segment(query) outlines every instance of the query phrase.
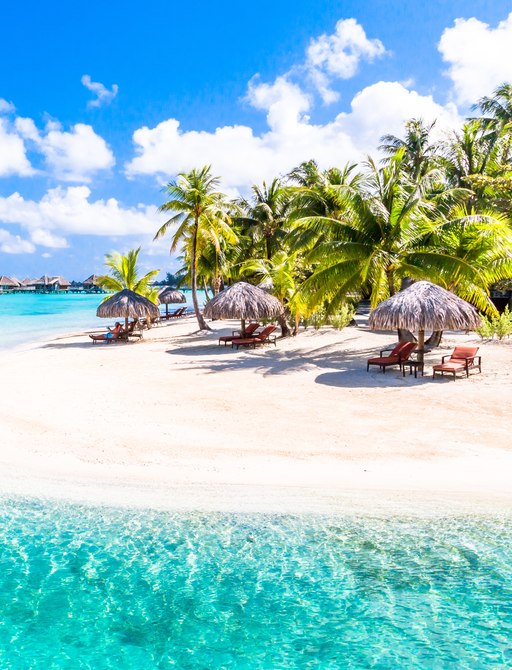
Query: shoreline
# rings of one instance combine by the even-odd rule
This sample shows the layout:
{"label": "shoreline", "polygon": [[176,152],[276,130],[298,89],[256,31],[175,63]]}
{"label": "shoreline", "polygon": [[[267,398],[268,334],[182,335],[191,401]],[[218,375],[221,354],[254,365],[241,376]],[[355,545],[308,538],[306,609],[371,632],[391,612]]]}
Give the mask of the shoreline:
{"label": "shoreline", "polygon": [[[307,514],[412,515],[427,516],[512,513],[512,492],[508,481],[512,463],[512,423],[503,401],[512,391],[512,343],[480,344],[484,373],[455,381],[405,377],[395,371],[366,373],[366,358],[393,341],[394,333],[374,333],[364,328],[307,330],[272,347],[237,351],[217,346],[217,337],[237,327],[237,322],[214,322],[212,335],[197,334],[193,317],[151,329],[140,343],[91,346],[87,335],[65,334],[51,340],[0,353],[5,383],[11,394],[0,408],[0,435],[5,446],[0,457],[2,494],[99,505],[181,511]],[[475,336],[449,333],[429,360],[437,360],[456,343],[475,341]]]}

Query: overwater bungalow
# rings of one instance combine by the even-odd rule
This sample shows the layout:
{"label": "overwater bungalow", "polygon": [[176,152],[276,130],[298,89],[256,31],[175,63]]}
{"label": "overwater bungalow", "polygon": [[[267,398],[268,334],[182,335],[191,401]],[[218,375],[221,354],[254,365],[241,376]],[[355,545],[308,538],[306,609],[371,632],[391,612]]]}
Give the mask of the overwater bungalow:
{"label": "overwater bungalow", "polygon": [[88,292],[104,292],[102,288],[98,283],[98,275],[93,274],[89,277],[83,281],[83,289]]}
{"label": "overwater bungalow", "polygon": [[3,274],[0,278],[0,292],[11,292],[15,290],[19,289],[21,283],[14,277],[10,277]]}
{"label": "overwater bungalow", "polygon": [[32,281],[28,286],[37,292],[46,292],[44,293],[68,291],[70,287],[70,282],[62,276],[51,277],[47,275],[44,275],[40,278]]}

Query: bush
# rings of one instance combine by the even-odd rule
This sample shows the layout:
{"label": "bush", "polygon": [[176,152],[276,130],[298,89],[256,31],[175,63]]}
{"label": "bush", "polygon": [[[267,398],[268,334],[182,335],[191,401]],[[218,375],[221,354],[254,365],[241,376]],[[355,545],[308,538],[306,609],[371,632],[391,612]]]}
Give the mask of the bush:
{"label": "bush", "polygon": [[509,310],[508,305],[502,314],[499,315],[499,317],[495,317],[492,322],[493,323],[494,331],[499,340],[501,340],[505,337],[512,335],[512,315]]}
{"label": "bush", "polygon": [[475,329],[478,335],[483,339],[492,339],[494,335],[494,330],[491,319],[485,316],[481,317],[482,322],[480,327]]}
{"label": "bush", "polygon": [[510,312],[508,307],[506,307],[503,313],[490,319],[484,316],[482,318],[482,324],[476,331],[482,339],[486,338],[491,339],[496,335],[500,341],[505,337],[512,335],[512,315]]}
{"label": "bush", "polygon": [[329,321],[333,328],[341,330],[350,324],[354,318],[355,314],[355,309],[353,305],[349,304],[345,304],[337,314],[330,317]]}

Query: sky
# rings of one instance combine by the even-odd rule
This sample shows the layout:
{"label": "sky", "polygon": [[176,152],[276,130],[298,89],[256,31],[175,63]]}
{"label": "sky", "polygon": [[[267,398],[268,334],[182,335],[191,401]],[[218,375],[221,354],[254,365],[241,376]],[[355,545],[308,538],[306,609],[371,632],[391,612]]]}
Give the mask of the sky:
{"label": "sky", "polygon": [[472,105],[505,81],[512,81],[512,5],[503,0],[430,0],[428,4],[410,0],[329,1],[325,0],[260,0],[256,3],[227,0],[179,3],[174,0],[88,0],[87,4],[56,0],[47,3],[21,0],[3,7],[0,28],[0,273],[23,278],[59,274],[76,281],[104,271],[104,254],[141,247],[141,270],[160,268],[162,276],[179,268],[179,258],[169,255],[169,237],[153,243],[154,234],[166,218],[157,208],[166,200],[162,188],[181,172],[208,164],[221,179],[221,189],[230,196],[248,193],[251,185],[285,174],[303,161],[314,158],[323,169],[378,155],[379,137],[390,133],[403,137],[404,122],[409,118],[437,119],[436,132],[440,135],[457,129],[472,112]]}

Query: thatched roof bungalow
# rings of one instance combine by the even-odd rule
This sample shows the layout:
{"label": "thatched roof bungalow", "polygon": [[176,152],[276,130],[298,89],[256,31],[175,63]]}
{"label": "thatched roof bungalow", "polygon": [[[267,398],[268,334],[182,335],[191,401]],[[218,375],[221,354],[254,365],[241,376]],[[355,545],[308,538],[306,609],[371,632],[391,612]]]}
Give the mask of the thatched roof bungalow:
{"label": "thatched roof bungalow", "polygon": [[70,287],[70,282],[62,276],[55,276],[51,277],[47,275],[44,275],[38,279],[32,281],[28,286],[34,288],[35,291],[48,292],[67,291]]}
{"label": "thatched roof bungalow", "polygon": [[82,283],[84,290],[89,291],[102,292],[103,290],[101,286],[98,283],[99,276],[95,274],[91,274],[87,279],[85,279]]}
{"label": "thatched roof bungalow", "polygon": [[19,288],[21,284],[16,278],[7,276],[3,274],[0,278],[0,291],[5,292],[11,291]]}

